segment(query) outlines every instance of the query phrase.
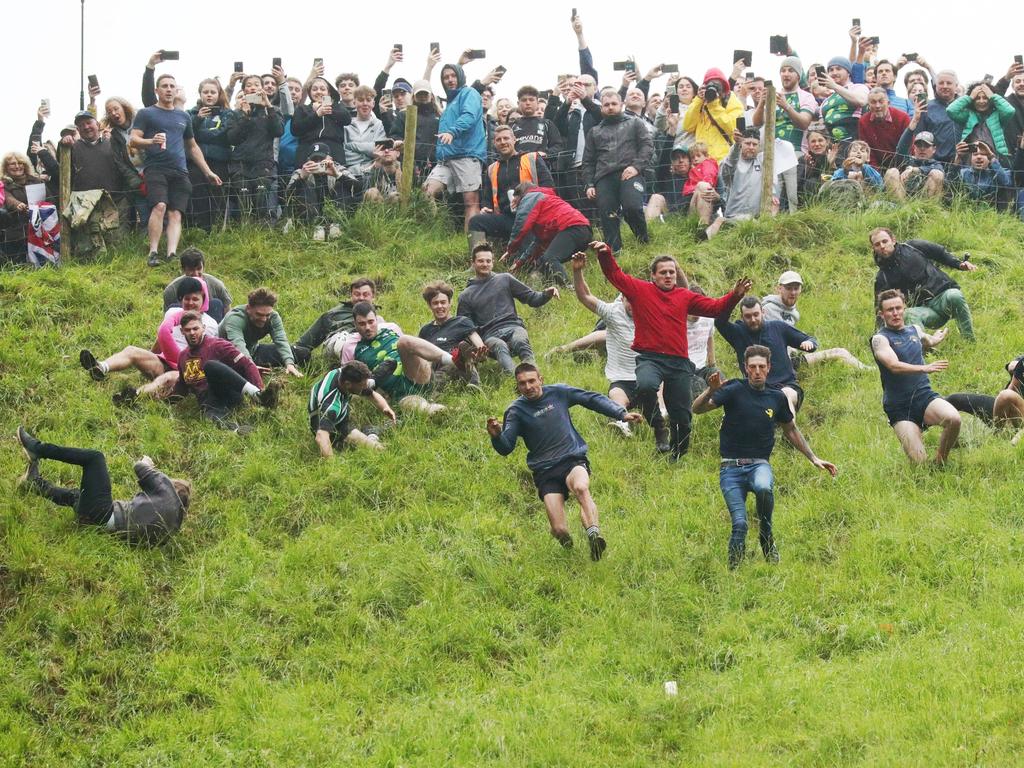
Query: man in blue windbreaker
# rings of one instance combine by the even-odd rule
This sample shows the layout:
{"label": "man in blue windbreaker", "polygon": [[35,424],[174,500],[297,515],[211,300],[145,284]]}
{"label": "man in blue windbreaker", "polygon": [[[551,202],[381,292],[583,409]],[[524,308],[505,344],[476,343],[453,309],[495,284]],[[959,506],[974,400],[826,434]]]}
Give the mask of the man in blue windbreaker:
{"label": "man in blue windbreaker", "polygon": [[469,220],[479,212],[479,191],[482,184],[482,163],[486,158],[486,131],[484,126],[481,96],[473,87],[467,87],[464,72],[459,65],[446,64],[441,71],[441,81],[447,96],[447,105],[439,120],[436,153],[437,163],[430,173],[424,185],[425,192],[432,198],[439,198],[444,191],[462,194],[467,232]]}

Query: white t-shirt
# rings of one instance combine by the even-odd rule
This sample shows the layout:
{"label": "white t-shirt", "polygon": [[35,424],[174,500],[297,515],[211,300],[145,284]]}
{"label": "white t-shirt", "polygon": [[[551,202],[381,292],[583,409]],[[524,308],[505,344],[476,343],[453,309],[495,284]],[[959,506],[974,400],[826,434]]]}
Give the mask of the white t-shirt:
{"label": "white t-shirt", "polygon": [[628,315],[622,302],[618,300],[611,303],[598,301],[596,313],[604,321],[607,328],[607,339],[606,343],[607,359],[604,376],[610,381],[635,381],[635,366],[636,352],[630,347],[634,340],[635,328],[633,318]]}
{"label": "white t-shirt", "polygon": [[692,323],[688,317],[687,322],[687,333],[688,355],[695,368],[700,369],[707,365],[709,339],[714,325],[714,318],[704,317],[698,317]]}

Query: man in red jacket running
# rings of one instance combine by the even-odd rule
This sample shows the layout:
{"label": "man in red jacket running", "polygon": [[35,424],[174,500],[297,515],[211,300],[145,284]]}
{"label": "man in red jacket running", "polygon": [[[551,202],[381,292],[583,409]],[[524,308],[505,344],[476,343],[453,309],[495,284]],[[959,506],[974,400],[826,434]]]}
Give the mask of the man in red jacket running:
{"label": "man in red jacket running", "polygon": [[751,279],[739,279],[730,293],[716,299],[701,295],[676,285],[680,270],[674,258],[666,255],[656,257],[651,266],[651,282],[625,275],[618,265],[609,246],[601,241],[589,244],[596,252],[602,270],[608,280],[631,302],[636,333],[632,347],[637,353],[636,364],[637,398],[644,416],[650,424],[658,406],[657,395],[660,386],[664,383],[664,400],[669,416],[671,432],[672,459],[676,460],[688,450],[691,426],[691,381],[696,369],[688,357],[686,322],[688,315],[715,317],[725,312],[730,312],[751,287]]}
{"label": "man in red jacket running", "polygon": [[568,276],[562,262],[568,261],[575,252],[585,250],[592,239],[593,235],[588,219],[576,209],[559,197],[554,190],[523,181],[515,188],[511,205],[516,214],[506,254],[501,259],[516,254],[528,235],[534,235],[533,247],[514,261],[512,271],[516,271],[522,264],[531,261],[532,254],[541,253],[539,260],[541,265],[556,282],[563,286],[568,285]]}

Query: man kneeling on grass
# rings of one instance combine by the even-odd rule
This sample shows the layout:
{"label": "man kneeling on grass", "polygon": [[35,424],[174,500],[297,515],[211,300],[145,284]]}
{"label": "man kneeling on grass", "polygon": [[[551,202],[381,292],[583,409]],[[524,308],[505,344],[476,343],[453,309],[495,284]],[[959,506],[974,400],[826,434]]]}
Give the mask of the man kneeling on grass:
{"label": "man kneeling on grass", "polygon": [[344,443],[383,450],[383,446],[376,434],[368,435],[350,426],[349,420],[352,395],[360,395],[370,398],[378,410],[394,422],[396,417],[386,400],[379,394],[373,391],[374,383],[367,365],[358,361],[352,361],[330,371],[314,385],[311,391],[308,406],[311,430],[322,457],[327,458],[333,456],[334,448],[341,448]]}
{"label": "man kneeling on grass", "polygon": [[493,447],[500,455],[509,455],[515,448],[518,437],[522,437],[528,449],[527,464],[533,474],[539,497],[545,505],[553,536],[566,548],[571,548],[574,542],[568,531],[564,506],[570,492],[580,503],[580,517],[587,534],[592,560],[599,560],[607,545],[600,533],[597,509],[589,490],[590,466],[587,457],[587,444],[573,426],[569,412],[570,406],[581,405],[607,417],[626,422],[640,422],[643,417],[636,413],[628,413],[624,407],[597,393],[561,384],[544,386],[542,376],[534,365],[522,362],[514,371],[517,391],[522,395],[505,411],[503,426],[493,417],[487,419],[487,429]]}

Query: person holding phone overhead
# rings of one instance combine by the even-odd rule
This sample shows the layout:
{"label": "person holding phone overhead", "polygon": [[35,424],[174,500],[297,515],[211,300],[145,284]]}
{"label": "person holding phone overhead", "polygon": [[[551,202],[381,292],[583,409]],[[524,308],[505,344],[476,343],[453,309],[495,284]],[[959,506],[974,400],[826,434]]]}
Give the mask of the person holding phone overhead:
{"label": "person holding phone overhead", "polygon": [[186,164],[186,152],[210,183],[219,186],[223,181],[208,165],[194,137],[192,121],[188,114],[174,105],[178,90],[175,78],[167,73],[156,79],[157,104],[143,109],[137,114],[131,131],[130,148],[145,151],[144,175],[151,212],[148,224],[149,246],[148,266],[155,267],[162,263],[157,249],[163,232],[165,215],[167,219],[167,261],[175,259],[182,228],[182,212],[187,210],[192,188]]}
{"label": "person holding phone overhead", "polygon": [[351,122],[351,113],[340,101],[339,91],[327,80],[321,76],[316,76],[307,84],[310,104],[302,104],[297,107],[291,124],[292,132],[297,139],[296,162],[298,168],[302,167],[308,158],[315,144],[326,144],[329,150],[328,154],[334,158],[343,158],[346,135],[345,129]]}

